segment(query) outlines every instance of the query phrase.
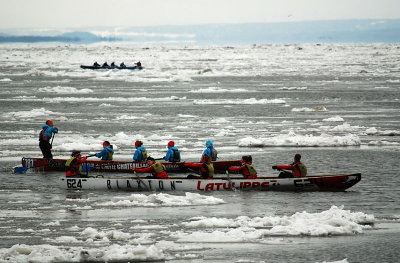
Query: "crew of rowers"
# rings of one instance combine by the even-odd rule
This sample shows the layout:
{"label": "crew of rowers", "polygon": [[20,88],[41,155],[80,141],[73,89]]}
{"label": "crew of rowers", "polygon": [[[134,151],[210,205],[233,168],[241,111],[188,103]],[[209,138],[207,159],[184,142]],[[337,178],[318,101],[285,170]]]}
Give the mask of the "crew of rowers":
{"label": "crew of rowers", "polygon": [[[97,63],[97,61],[93,63],[93,66],[96,67],[118,67],[125,68],[126,66],[124,62],[120,63],[120,65],[119,66],[114,63],[116,62],[112,62],[109,66],[107,62],[105,62],[101,65]],[[136,67],[141,68],[142,66],[140,61],[139,61],[135,63],[136,65]]]}
{"label": "crew of rowers", "polygon": [[[187,178],[213,179],[214,175],[214,166],[212,162],[218,159],[218,153],[213,144],[213,140],[206,140],[206,149],[203,151],[200,162],[181,162],[181,157],[179,149],[175,145],[175,141],[169,141],[167,145],[168,150],[162,159],[167,162],[171,162],[175,163],[179,162],[181,167],[191,170],[191,168],[200,169],[200,177],[192,176]],[[114,153],[113,147],[109,141],[103,141],[103,150],[96,154],[82,157],[80,151],[73,151],[70,159],[65,163],[67,177],[85,177],[82,173],[82,164],[86,163],[88,157],[96,156],[104,161],[112,161]],[[148,167],[132,167],[133,173],[151,173],[150,178],[168,179],[168,175],[163,165],[151,157],[149,157],[146,149],[143,145],[142,141],[138,140],[134,143],[136,149],[133,158],[133,162],[141,162],[146,161]],[[307,173],[307,168],[301,161],[301,154],[295,154],[293,163],[288,165],[280,165],[272,166],[272,169],[276,169],[282,171],[279,175],[280,178],[306,177]],[[58,133],[58,129],[53,127],[53,122],[49,120],[42,126],[42,130],[39,135],[39,145],[44,157],[52,160],[51,147],[50,141],[53,133]],[[244,178],[251,179],[256,179],[258,175],[256,170],[252,163],[252,155],[246,155],[241,157],[241,166],[232,166],[227,169],[227,174],[231,171],[240,172]]]}

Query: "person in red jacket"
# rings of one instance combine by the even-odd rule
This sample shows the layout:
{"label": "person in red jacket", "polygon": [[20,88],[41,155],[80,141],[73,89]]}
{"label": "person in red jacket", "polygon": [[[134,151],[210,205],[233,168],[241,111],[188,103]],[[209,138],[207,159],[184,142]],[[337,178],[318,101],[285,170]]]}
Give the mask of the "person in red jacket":
{"label": "person in red jacket", "polygon": [[81,152],[79,151],[74,151],[73,153],[72,151],[71,158],[65,163],[66,171],[66,177],[87,177],[87,175],[81,173],[82,171],[82,163],[85,163],[86,161],[86,157],[83,157],[82,159]]}
{"label": "person in red jacket", "polygon": [[201,163],[184,163],[184,166],[187,167],[196,168],[200,168],[200,174],[201,174],[200,178],[203,179],[213,179],[214,173],[214,167],[212,163],[211,162],[211,156],[204,154],[201,159],[200,162]]}
{"label": "person in red jacket", "polygon": [[252,163],[252,156],[250,155],[246,156],[242,156],[241,163],[242,161],[242,166],[233,166],[228,168],[229,171],[240,171],[245,178],[249,179],[253,179],[257,178],[257,172]]}
{"label": "person in red jacket", "polygon": [[163,166],[160,162],[155,162],[154,158],[150,157],[148,157],[146,161],[148,166],[149,167],[133,167],[132,170],[137,172],[142,173],[151,172],[152,174],[152,178],[163,179],[168,179],[168,175]]}
{"label": "person in red jacket", "polygon": [[285,170],[290,170],[293,172],[283,171],[279,174],[280,179],[281,178],[285,178],[302,177],[306,177],[307,175],[307,169],[305,165],[300,161],[301,157],[301,155],[300,154],[296,154],[294,158],[294,162],[292,164],[288,165],[282,165],[272,166],[272,169]]}

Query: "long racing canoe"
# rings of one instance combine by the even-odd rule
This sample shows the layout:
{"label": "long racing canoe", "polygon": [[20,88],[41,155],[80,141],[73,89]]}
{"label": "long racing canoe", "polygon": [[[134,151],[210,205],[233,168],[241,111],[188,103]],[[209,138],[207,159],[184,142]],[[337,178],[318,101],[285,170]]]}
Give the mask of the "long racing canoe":
{"label": "long racing canoe", "polygon": [[136,70],[136,69],[140,70],[144,67],[139,66],[141,67],[134,66],[130,67],[126,66],[127,67],[111,66],[104,67],[100,66],[89,66],[81,65],[80,67],[83,69],[90,69],[94,70],[99,69],[121,69],[132,70]]}
{"label": "long racing canoe", "polygon": [[[89,168],[90,171],[97,172],[127,173],[131,173],[133,167],[147,167],[147,164],[144,162],[114,161],[87,160],[86,164]],[[65,171],[65,164],[68,159],[56,159],[34,158],[22,158],[22,166],[32,169],[37,172],[58,171]],[[241,166],[241,160],[227,160],[225,161],[215,161],[213,162],[215,170],[215,173],[225,173],[229,166]],[[182,173],[187,173],[191,169],[184,167],[183,162],[161,162],[164,166],[167,172]],[[84,163],[84,168],[86,167]]]}
{"label": "long racing canoe", "polygon": [[361,180],[361,173],[352,173],[350,174],[322,175],[317,175],[300,178],[259,177],[256,179],[249,179],[228,177],[208,180],[202,179],[187,179],[187,177],[180,176],[169,179],[155,179],[141,178],[137,176],[129,177],[111,177],[67,178],[63,178],[59,181],[62,188],[69,190],[113,190],[132,191],[136,192],[141,191],[189,191],[193,192],[216,191],[243,190],[274,191],[344,191],[356,184]]}

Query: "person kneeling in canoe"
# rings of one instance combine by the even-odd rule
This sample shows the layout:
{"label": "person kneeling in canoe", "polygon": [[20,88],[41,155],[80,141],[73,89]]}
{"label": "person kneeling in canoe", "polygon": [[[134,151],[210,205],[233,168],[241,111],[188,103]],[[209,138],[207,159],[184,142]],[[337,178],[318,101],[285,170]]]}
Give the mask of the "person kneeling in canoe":
{"label": "person kneeling in canoe", "polygon": [[172,162],[179,162],[181,161],[181,157],[179,149],[175,146],[175,142],[173,141],[169,141],[167,145],[168,150],[165,157],[163,157],[165,161]]}
{"label": "person kneeling in canoe", "polygon": [[103,144],[103,150],[99,153],[95,154],[96,157],[101,158],[101,160],[113,161],[113,156],[114,152],[113,147],[110,143],[109,141],[104,141]]}
{"label": "person kneeling in canoe", "polygon": [[257,178],[257,172],[252,163],[252,156],[250,155],[246,156],[242,156],[241,163],[242,161],[242,166],[233,166],[228,168],[229,171],[240,171],[245,178],[249,179],[253,179]]}
{"label": "person kneeling in canoe", "polygon": [[[214,173],[214,167],[212,163],[211,162],[211,158],[209,155],[205,154],[206,155],[203,155],[201,160],[200,163],[184,163],[185,168],[186,167],[195,168],[200,168],[200,174],[201,174],[200,178],[203,179],[213,179]],[[196,177],[188,177],[188,179],[191,179]]]}
{"label": "person kneeling in canoe", "polygon": [[300,154],[296,154],[294,158],[294,162],[292,164],[288,165],[282,165],[272,166],[272,169],[276,169],[281,170],[283,169],[288,170],[293,170],[291,171],[293,172],[283,171],[279,174],[279,178],[285,178],[302,177],[306,177],[307,175],[307,169],[305,165],[300,161],[301,157],[301,155]]}
{"label": "person kneeling in canoe", "polygon": [[80,173],[82,172],[82,163],[85,163],[86,161],[86,157],[82,157],[80,151],[73,151],[71,155],[71,158],[65,163],[66,173],[66,177],[70,178],[73,177],[88,177],[86,176],[88,175]]}
{"label": "person kneeling in canoe", "polygon": [[154,158],[150,157],[148,157],[146,161],[146,162],[149,167],[133,167],[132,170],[137,172],[142,173],[150,172],[152,173],[152,177],[150,178],[161,179],[168,179],[168,176],[166,171],[162,164],[159,162],[155,162]]}
{"label": "person kneeling in canoe", "polygon": [[147,158],[147,153],[146,149],[143,145],[143,142],[138,140],[135,142],[135,146],[136,150],[133,157],[133,161],[137,162],[141,162],[146,160]]}
{"label": "person kneeling in canoe", "polygon": [[207,140],[206,143],[206,148],[203,153],[202,156],[206,154],[210,156],[211,156],[212,161],[216,161],[218,159],[217,155],[218,153],[216,149],[215,149],[213,145],[213,141],[211,140]]}

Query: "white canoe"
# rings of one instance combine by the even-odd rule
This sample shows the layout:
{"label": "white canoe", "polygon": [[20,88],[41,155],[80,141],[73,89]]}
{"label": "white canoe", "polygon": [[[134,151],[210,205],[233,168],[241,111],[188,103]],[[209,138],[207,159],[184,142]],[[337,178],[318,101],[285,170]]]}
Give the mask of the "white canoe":
{"label": "white canoe", "polygon": [[351,174],[323,175],[318,175],[301,178],[260,177],[256,179],[232,178],[229,180],[226,178],[207,180],[203,179],[188,179],[185,177],[176,177],[169,179],[153,179],[133,177],[115,177],[105,178],[101,177],[77,178],[61,178],[60,183],[62,188],[70,190],[112,190],[135,191],[188,191],[193,192],[214,191],[239,190],[253,190],[266,191],[270,190],[281,191],[343,191],[357,183],[361,180],[361,173],[353,173]]}

